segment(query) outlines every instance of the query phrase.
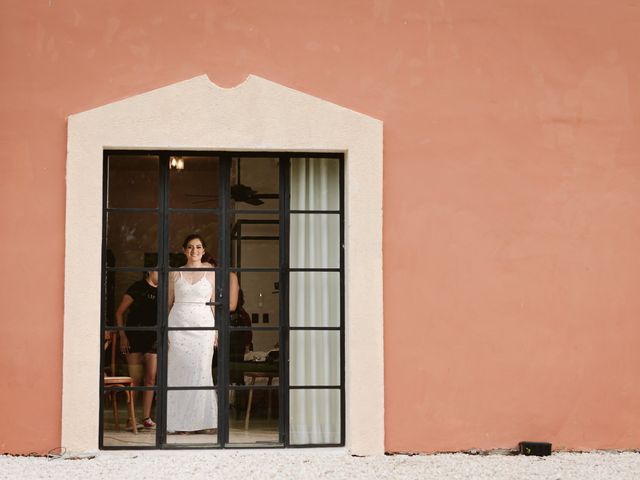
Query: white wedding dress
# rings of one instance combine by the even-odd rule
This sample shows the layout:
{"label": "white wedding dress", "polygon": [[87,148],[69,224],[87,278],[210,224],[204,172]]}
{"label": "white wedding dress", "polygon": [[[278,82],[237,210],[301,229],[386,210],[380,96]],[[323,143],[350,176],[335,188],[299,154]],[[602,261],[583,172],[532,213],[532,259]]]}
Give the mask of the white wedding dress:
{"label": "white wedding dress", "polygon": [[[170,330],[168,334],[169,341],[168,352],[168,387],[192,387],[213,386],[212,369],[212,361],[214,350],[214,336],[218,332],[210,330]],[[168,390],[167,395],[167,431],[194,431],[217,428],[217,399],[215,390]],[[199,280],[191,284],[180,271],[174,283],[174,303],[169,313],[168,322],[169,327],[214,327],[215,321],[211,307],[205,304],[211,300],[214,287],[205,272]]]}

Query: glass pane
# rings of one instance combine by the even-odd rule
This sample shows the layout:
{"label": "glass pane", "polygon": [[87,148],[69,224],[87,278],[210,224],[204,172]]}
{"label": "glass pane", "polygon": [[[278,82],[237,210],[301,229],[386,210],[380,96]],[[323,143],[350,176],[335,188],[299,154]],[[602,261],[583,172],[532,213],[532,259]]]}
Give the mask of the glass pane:
{"label": "glass pane", "polygon": [[240,214],[232,216],[231,234],[232,266],[248,268],[278,268],[280,260],[279,245],[279,224],[277,215],[257,215]]}
{"label": "glass pane", "polygon": [[[279,393],[277,388],[239,390],[231,389],[229,393],[229,443],[236,445],[279,444]],[[271,385],[278,380],[259,372],[248,372],[247,379],[247,385]]]}
{"label": "glass pane", "polygon": [[106,326],[118,326],[117,317],[121,317],[120,325],[127,327],[138,327],[155,326],[157,322],[157,296],[158,272],[150,270],[145,272],[108,272],[106,284],[106,309]]}
{"label": "glass pane", "polygon": [[340,268],[340,219],[339,214],[291,214],[290,219],[290,268]]}
{"label": "glass pane", "polygon": [[107,206],[111,208],[157,208],[159,192],[159,157],[144,155],[109,155],[108,160],[108,173]]}
{"label": "glass pane", "polygon": [[291,158],[291,185],[290,208],[294,210],[339,210],[340,206],[339,173],[340,169],[339,160],[334,158]]}
{"label": "glass pane", "polygon": [[[106,280],[102,287],[105,289],[103,300],[103,315],[105,315],[105,325],[110,326],[115,326],[116,322],[115,313],[123,298],[124,294],[131,284],[142,279],[144,274],[141,272],[106,272]],[[107,258],[107,266],[112,266],[108,256]]]}
{"label": "glass pane", "polygon": [[167,395],[167,444],[214,445],[218,443],[218,411],[217,392],[213,390],[168,390]]}
{"label": "glass pane", "polygon": [[[156,446],[155,409],[155,394],[154,390],[133,392],[129,390],[115,392],[105,390],[103,402],[103,442],[105,446],[127,447],[136,446]],[[131,378],[124,377],[105,377],[105,386],[131,386]],[[133,409],[135,413],[136,427],[137,432],[134,431],[130,413],[132,408],[130,403],[133,399]],[[145,415],[152,418],[151,422],[144,423]],[[145,404],[148,411],[144,412]]]}
{"label": "glass pane", "polygon": [[215,157],[193,156],[174,156],[169,159],[170,163],[169,188],[169,207],[174,208],[215,208],[219,207],[218,178],[218,171],[219,159]]}
{"label": "glass pane", "polygon": [[154,213],[138,213],[108,212],[107,217],[107,257],[112,266],[123,267],[156,267],[158,244],[158,215]]}
{"label": "glass pane", "polygon": [[340,326],[340,272],[290,272],[289,308],[290,326],[335,327]]}
{"label": "glass pane", "polygon": [[122,347],[120,343],[120,335],[116,332],[112,331],[104,332],[103,341],[103,354],[104,374],[111,376],[129,376],[130,374],[126,357],[123,353]]}
{"label": "glass pane", "polygon": [[340,331],[297,331],[291,330],[290,335],[290,386],[335,386],[340,385]]}
{"label": "glass pane", "polygon": [[231,318],[231,327],[246,326],[264,326],[271,327],[279,325],[279,316],[280,312],[279,307],[280,296],[279,283],[279,272],[238,272],[236,273],[240,288],[240,292],[238,302],[240,308]]}
{"label": "glass pane", "polygon": [[[214,349],[214,343],[218,334],[217,330],[168,330],[167,376],[167,386],[172,387],[213,387]],[[186,306],[184,311],[180,311],[174,305],[169,315],[169,327],[184,326],[179,323],[196,323],[196,326],[213,326],[213,318],[210,307],[202,307],[209,311],[210,320],[206,320],[206,312],[196,312],[197,307]],[[180,318],[184,314],[184,319]]]}
{"label": "glass pane", "polygon": [[[279,334],[277,330],[252,330],[248,331],[233,331],[230,333],[231,337],[230,368],[230,384],[242,385],[251,384],[247,375],[275,379],[273,383],[277,384],[279,375]],[[244,353],[238,351],[234,353],[234,341],[238,348],[243,345],[247,346],[246,341],[249,341],[248,347]],[[259,345],[262,349],[248,349],[253,345]]]}
{"label": "glass pane", "polygon": [[290,390],[290,408],[289,413],[290,443],[294,445],[315,444],[337,444],[341,443],[340,427],[341,423],[340,391],[336,389],[328,389],[320,390],[304,389],[304,390]]}
{"label": "glass pane", "polygon": [[231,199],[230,203],[232,208],[246,210],[277,210],[279,206],[279,158],[275,157],[260,158],[246,157],[232,158],[230,186]]}
{"label": "glass pane", "polygon": [[190,235],[195,234],[199,235],[204,243],[205,254],[202,258],[203,262],[217,259],[218,255],[219,227],[219,217],[215,214],[183,213],[173,213],[169,215],[169,249],[170,255],[169,262],[171,267],[179,267],[186,264],[187,259],[184,253],[183,245],[186,239]]}
{"label": "glass pane", "polygon": [[[105,365],[116,375],[128,375],[137,379],[136,385],[142,385],[142,381],[147,367],[147,357],[151,354],[155,356],[157,353],[157,331],[132,327],[124,330],[112,331],[104,332],[105,344],[110,343],[105,349],[107,356],[105,359]],[[115,359],[111,358],[112,347],[115,343]],[[155,372],[156,359],[154,358],[153,372]]]}

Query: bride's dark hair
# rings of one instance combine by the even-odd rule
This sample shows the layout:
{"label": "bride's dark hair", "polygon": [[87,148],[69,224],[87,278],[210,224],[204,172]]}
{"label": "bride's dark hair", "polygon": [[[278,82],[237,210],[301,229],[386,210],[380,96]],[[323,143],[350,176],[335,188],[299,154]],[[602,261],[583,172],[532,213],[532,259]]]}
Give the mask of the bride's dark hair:
{"label": "bride's dark hair", "polygon": [[186,249],[188,245],[189,242],[195,239],[201,240],[200,241],[204,249],[205,248],[207,247],[206,243],[202,237],[198,234],[194,233],[189,235],[185,238],[183,242],[182,247]]}
{"label": "bride's dark hair", "polygon": [[215,258],[211,256],[208,252],[205,252],[201,259],[201,262],[204,263],[209,263],[215,267],[217,266]]}

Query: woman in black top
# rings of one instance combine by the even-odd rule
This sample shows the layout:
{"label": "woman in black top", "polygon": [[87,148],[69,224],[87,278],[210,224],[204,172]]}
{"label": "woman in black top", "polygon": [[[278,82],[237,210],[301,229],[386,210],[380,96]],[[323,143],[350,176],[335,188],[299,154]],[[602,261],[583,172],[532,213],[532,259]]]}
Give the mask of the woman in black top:
{"label": "woman in black top", "polygon": [[[126,356],[130,375],[132,377],[134,386],[138,386],[144,380],[144,386],[154,386],[156,382],[157,364],[157,340],[155,331],[129,331],[119,330],[120,342],[120,352]],[[157,294],[158,272],[154,271],[145,273],[145,278],[131,285],[127,290],[115,314],[118,327],[124,327],[124,314],[128,311],[126,323],[127,327],[150,327],[156,325],[157,317]],[[143,425],[148,428],[155,428],[155,423],[151,418],[151,410],[154,392],[149,390],[143,392]]]}

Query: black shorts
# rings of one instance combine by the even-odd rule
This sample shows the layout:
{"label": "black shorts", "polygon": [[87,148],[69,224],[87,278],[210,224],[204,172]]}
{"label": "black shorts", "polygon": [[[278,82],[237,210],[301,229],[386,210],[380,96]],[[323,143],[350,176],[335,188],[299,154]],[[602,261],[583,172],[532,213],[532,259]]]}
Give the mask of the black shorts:
{"label": "black shorts", "polygon": [[126,333],[130,346],[130,353],[157,353],[157,349],[156,332],[146,331],[130,331]]}

